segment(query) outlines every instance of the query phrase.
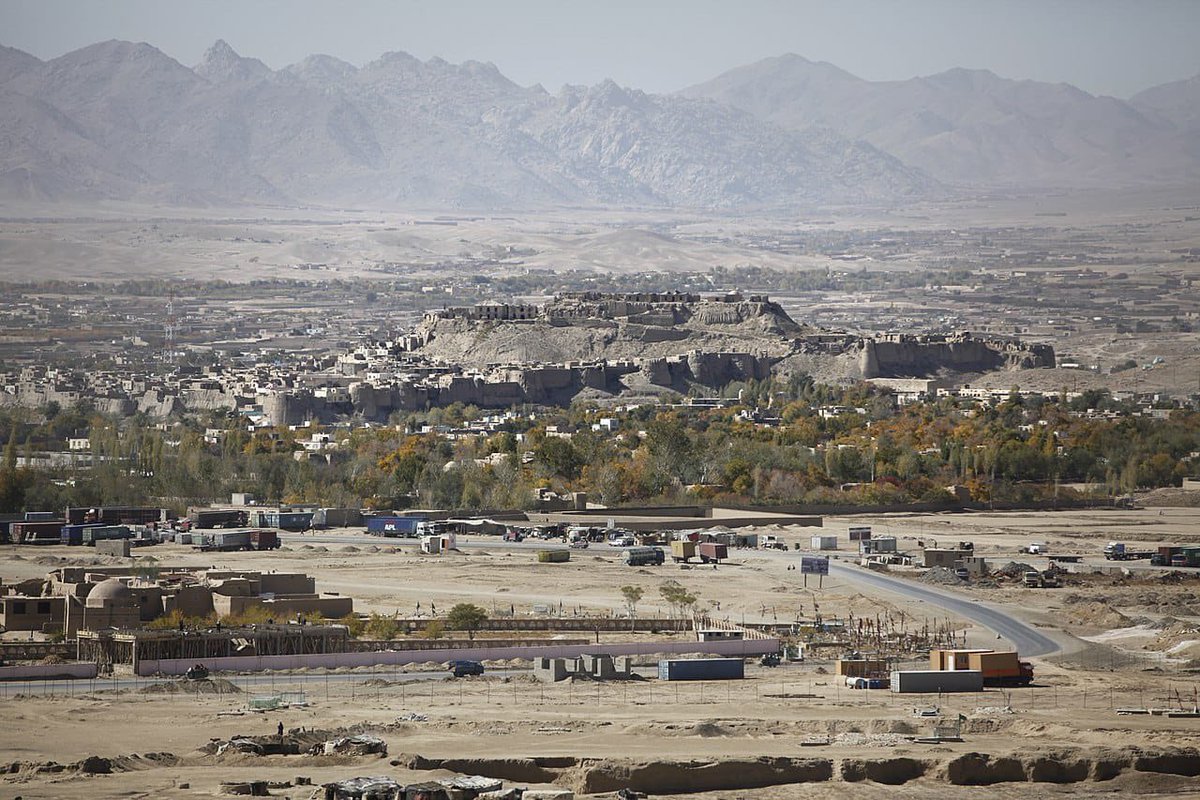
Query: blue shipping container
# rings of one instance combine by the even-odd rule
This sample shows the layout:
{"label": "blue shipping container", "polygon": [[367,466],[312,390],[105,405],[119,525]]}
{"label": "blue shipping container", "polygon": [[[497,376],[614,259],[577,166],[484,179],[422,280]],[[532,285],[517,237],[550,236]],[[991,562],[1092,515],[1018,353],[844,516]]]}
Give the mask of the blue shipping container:
{"label": "blue shipping container", "polygon": [[740,658],[711,658],[707,659],[665,659],[659,661],[659,679],[673,681],[696,680],[723,680],[744,678],[744,660]]}
{"label": "blue shipping container", "polygon": [[418,524],[425,520],[414,517],[403,517],[390,516],[386,517],[372,517],[367,520],[367,532],[387,537],[412,536],[416,534]]}
{"label": "blue shipping container", "polygon": [[84,541],[84,529],[99,527],[99,523],[90,523],[88,524],[70,524],[62,526],[61,537],[61,542],[65,545],[82,545]]}

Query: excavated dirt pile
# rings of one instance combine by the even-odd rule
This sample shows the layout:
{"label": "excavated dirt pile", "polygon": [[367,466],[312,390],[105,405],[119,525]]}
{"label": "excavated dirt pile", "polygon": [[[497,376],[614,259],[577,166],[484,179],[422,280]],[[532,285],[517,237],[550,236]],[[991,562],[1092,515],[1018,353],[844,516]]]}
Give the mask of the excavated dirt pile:
{"label": "excavated dirt pile", "polygon": [[1004,783],[1043,783],[1064,784],[1109,781],[1128,771],[1188,777],[1200,776],[1200,751],[1195,748],[1171,748],[1153,751],[1135,748],[1126,750],[1065,748],[1058,750],[1032,750],[1000,755],[973,752],[941,759],[905,757],[859,758],[840,759],[771,757],[676,761],[642,761],[561,757],[493,759],[431,759],[407,754],[389,763],[418,771],[440,769],[518,782],[551,783],[568,788],[579,794],[600,794],[628,789],[652,795],[741,790],[800,783],[814,783],[834,780],[899,785],[923,778],[963,786],[988,786]]}
{"label": "excavated dirt pile", "polygon": [[936,763],[907,757],[884,759],[842,759],[840,771],[842,780],[849,782],[871,781],[888,785],[900,785],[924,776]]}
{"label": "excavated dirt pile", "polygon": [[761,757],[756,759],[737,759],[702,761],[660,762],[635,762],[584,760],[567,778],[566,786],[581,794],[612,792],[627,788],[650,794],[669,794],[759,788],[785,784],[829,781],[833,776],[833,763],[830,759],[812,758]]}

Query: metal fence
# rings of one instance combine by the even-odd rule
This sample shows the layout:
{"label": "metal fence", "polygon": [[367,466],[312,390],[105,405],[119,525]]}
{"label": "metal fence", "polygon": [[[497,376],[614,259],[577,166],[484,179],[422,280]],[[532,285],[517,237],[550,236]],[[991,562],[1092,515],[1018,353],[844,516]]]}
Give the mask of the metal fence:
{"label": "metal fence", "polygon": [[496,669],[483,677],[452,679],[448,673],[407,672],[399,668],[361,672],[288,674],[212,675],[215,682],[228,692],[196,691],[200,684],[175,677],[115,676],[90,680],[0,682],[0,701],[18,702],[23,698],[46,696],[92,697],[121,702],[152,702],[163,698],[231,711],[245,711],[251,698],[279,695],[286,704],[287,693],[303,693],[308,704],[359,702],[405,711],[434,712],[465,706],[599,708],[669,703],[675,706],[714,706],[703,714],[773,718],[781,710],[799,711],[832,706],[893,716],[913,716],[914,710],[937,707],[939,717],[979,714],[986,716],[1065,710],[1111,711],[1129,708],[1190,708],[1200,693],[1200,680],[1138,677],[1136,688],[1113,684],[1103,688],[1085,688],[1069,683],[1012,688],[990,688],[980,692],[933,694],[898,694],[887,690],[851,690],[837,677],[789,667],[751,672],[747,680],[666,682],[645,677],[653,672],[643,666],[641,678],[619,681],[571,681],[542,684],[529,671]]}

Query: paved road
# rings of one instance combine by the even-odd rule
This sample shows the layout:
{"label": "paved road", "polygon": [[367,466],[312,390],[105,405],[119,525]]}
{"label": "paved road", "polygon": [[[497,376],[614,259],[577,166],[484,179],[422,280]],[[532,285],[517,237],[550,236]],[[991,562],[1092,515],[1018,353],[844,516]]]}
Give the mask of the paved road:
{"label": "paved road", "polygon": [[831,560],[830,564],[831,572],[851,582],[884,590],[920,601],[973,621],[996,633],[1009,641],[1022,656],[1041,656],[1057,652],[1062,648],[1058,642],[1007,612],[961,595],[917,584],[912,581],[888,577],[857,566],[851,566]]}

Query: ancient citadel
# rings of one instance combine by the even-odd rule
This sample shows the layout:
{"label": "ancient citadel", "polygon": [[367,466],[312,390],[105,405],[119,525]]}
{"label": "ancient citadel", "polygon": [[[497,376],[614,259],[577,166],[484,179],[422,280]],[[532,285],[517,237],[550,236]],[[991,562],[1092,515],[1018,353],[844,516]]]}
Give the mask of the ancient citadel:
{"label": "ancient citadel", "polygon": [[126,375],[106,382],[103,375],[28,370],[0,396],[0,404],[38,406],[53,402],[68,405],[85,396],[94,398],[99,411],[118,414],[140,412],[159,417],[186,410],[257,408],[271,424],[295,424],[307,419],[326,421],[353,416],[382,422],[392,413],[462,403],[487,408],[506,408],[522,404],[565,405],[577,398],[597,399],[659,395],[665,392],[716,391],[731,383],[810,372],[815,364],[832,368],[842,379],[911,378],[1054,366],[1056,360],[1051,346],[961,333],[950,336],[862,336],[801,325],[766,295],[578,292],[559,295],[544,304],[486,304],[429,311],[415,328],[388,341],[364,343],[332,359],[316,360],[302,368],[215,366],[198,373],[181,370],[167,377]]}

